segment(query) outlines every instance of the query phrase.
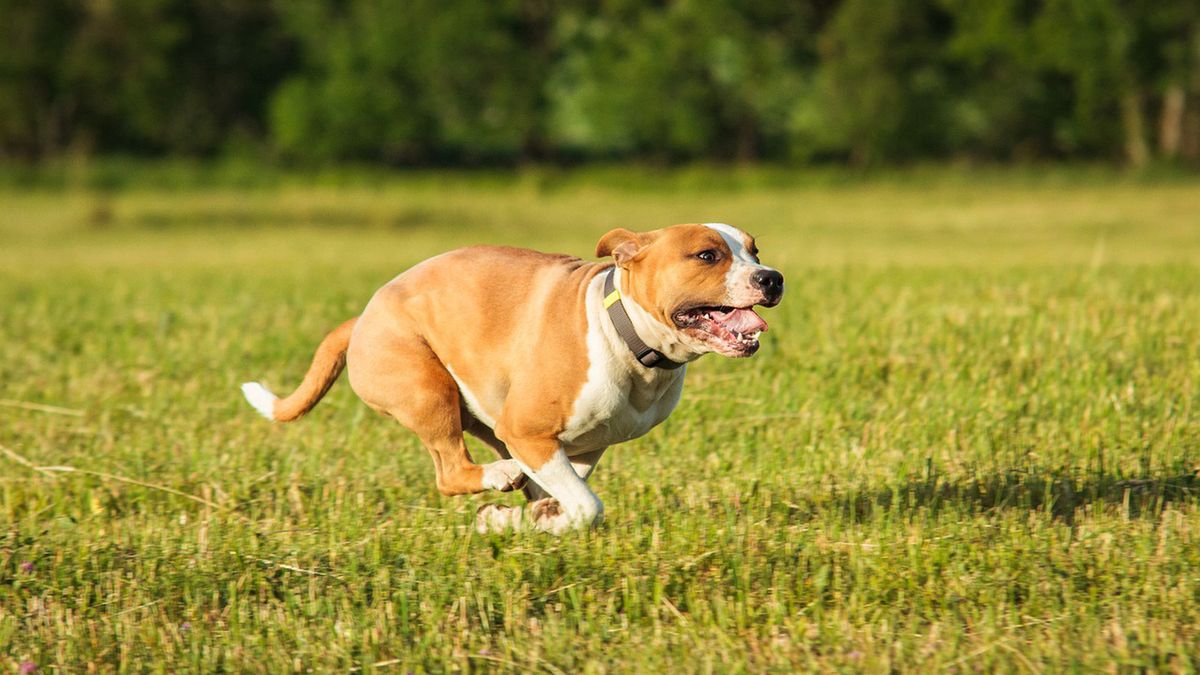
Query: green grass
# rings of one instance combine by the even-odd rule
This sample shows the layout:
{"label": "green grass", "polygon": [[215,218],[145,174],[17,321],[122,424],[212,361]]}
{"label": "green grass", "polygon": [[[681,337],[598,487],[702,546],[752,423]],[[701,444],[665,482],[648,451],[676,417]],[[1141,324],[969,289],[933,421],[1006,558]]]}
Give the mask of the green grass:
{"label": "green grass", "polygon": [[[295,181],[261,188],[7,190],[0,195],[0,632],[0,670],[26,662],[72,670],[448,670],[618,671],[1198,669],[1200,661],[1200,179],[1147,180],[1060,171],[1043,184],[1026,175],[929,173],[918,179],[833,179],[778,172],[740,182],[704,170],[690,174],[634,173],[627,183],[583,177],[416,175],[345,187]],[[260,378],[282,390],[297,383],[322,333],[358,311],[375,288],[413,262],[462,244],[494,241],[586,255],[609,227],[647,228],[695,220],[728,220],[758,235],[765,259],[785,271],[789,288],[759,355],[745,362],[707,357],[690,369],[683,402],[671,419],[644,439],[610,450],[592,480],[608,515],[600,529],[556,538],[534,534],[478,536],[469,528],[480,503],[520,501],[515,495],[441,498],[426,453],[406,430],[368,411],[341,382],[308,418],[273,428],[240,400],[237,383]],[[32,470],[14,456],[40,466],[70,466],[77,472]]]}

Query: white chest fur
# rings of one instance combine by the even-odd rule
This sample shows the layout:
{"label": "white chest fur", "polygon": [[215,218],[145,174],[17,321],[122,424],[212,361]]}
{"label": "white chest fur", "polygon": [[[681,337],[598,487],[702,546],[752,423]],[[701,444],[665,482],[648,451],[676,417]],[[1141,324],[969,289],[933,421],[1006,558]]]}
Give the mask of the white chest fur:
{"label": "white chest fur", "polygon": [[603,307],[603,275],[597,275],[589,286],[586,303],[588,323],[587,350],[589,365],[586,381],[575,402],[572,415],[559,437],[569,455],[594,450],[642,436],[668,417],[679,401],[685,377],[686,367],[675,370],[647,369],[636,362],[628,348],[618,335]]}

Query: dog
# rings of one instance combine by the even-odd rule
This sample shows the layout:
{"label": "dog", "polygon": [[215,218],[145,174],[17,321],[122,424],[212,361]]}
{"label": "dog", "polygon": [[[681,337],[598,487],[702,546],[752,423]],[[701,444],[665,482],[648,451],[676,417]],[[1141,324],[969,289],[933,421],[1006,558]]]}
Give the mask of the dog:
{"label": "dog", "polygon": [[[256,381],[241,385],[245,397],[267,419],[288,423],[311,411],[346,367],[351,387],[364,402],[415,432],[432,456],[438,490],[445,495],[524,489],[527,507],[482,506],[475,516],[479,532],[531,527],[554,534],[595,524],[603,518],[603,504],[586,482],[607,447],[642,436],[667,418],[680,400],[687,364],[710,351],[728,357],[749,357],[759,349],[759,335],[768,328],[754,306],[774,307],[782,300],[784,281],[781,272],[761,264],[754,239],[736,227],[712,223],[678,225],[647,232],[615,229],[600,237],[595,255],[614,262],[589,262],[573,256],[506,247],[476,246],[454,250],[426,260],[399,275],[376,292],[360,315],[341,324],[320,342],[303,382],[282,400]],[[481,465],[472,460],[463,433],[473,434],[494,449],[502,459]]]}

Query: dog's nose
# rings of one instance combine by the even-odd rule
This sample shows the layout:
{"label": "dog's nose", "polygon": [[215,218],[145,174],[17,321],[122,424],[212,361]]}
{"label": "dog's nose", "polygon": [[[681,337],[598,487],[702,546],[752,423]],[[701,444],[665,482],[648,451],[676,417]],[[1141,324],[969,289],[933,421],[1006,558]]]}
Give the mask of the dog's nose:
{"label": "dog's nose", "polygon": [[766,269],[754,271],[751,277],[751,282],[753,286],[763,291],[765,299],[768,303],[775,303],[781,298],[783,291],[784,279],[782,274],[776,270]]}

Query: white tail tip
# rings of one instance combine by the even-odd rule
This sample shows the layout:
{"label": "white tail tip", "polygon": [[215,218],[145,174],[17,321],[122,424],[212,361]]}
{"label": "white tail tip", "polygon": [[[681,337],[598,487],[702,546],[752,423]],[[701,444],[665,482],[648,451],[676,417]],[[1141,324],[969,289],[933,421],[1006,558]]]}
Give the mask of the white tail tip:
{"label": "white tail tip", "polygon": [[268,419],[274,421],[274,405],[278,397],[258,382],[248,382],[241,385],[241,389],[247,401],[262,415]]}

